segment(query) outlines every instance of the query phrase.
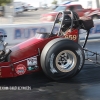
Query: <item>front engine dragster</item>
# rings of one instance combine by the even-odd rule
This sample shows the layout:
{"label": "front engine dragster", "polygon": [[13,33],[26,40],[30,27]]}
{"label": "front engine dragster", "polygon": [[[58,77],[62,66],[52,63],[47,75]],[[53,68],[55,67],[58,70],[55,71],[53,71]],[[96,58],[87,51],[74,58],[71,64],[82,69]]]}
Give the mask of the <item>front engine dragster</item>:
{"label": "front engine dragster", "polygon": [[[48,77],[54,80],[58,80],[59,79],[72,77],[78,74],[82,68],[84,64],[85,57],[84,52],[85,48],[84,48],[87,42],[88,37],[90,28],[94,27],[93,26],[93,21],[91,20],[83,21],[85,20],[80,20],[78,16],[75,12],[69,11],[65,11],[63,12],[59,12],[56,18],[51,31],[50,33],[36,33],[35,37],[34,37],[11,48],[7,49],[6,50],[7,43],[3,41],[3,39],[2,38],[6,36],[2,35],[1,34],[0,43],[0,78],[16,77],[18,76],[27,74],[35,72],[42,70]],[[87,34],[85,42],[82,47],[81,45],[80,47],[79,40],[79,29],[81,29],[81,28],[85,29],[87,32]],[[53,30],[55,26],[56,22],[60,24],[59,31],[55,34],[53,34]],[[87,23],[90,23],[88,26]]]}

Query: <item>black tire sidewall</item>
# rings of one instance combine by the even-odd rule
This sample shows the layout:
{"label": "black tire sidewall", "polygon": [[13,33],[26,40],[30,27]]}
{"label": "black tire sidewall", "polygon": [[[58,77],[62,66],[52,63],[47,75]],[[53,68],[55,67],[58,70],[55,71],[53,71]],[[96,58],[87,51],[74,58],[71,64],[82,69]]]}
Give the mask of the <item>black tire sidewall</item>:
{"label": "black tire sidewall", "polygon": [[[84,61],[84,53],[82,48],[80,47],[82,46],[80,46],[76,43],[72,41],[68,40],[62,40],[60,41],[59,41],[52,45],[48,51],[47,51],[45,56],[45,60],[43,60],[44,66],[41,67],[43,67],[43,71],[45,72],[47,76],[55,80],[56,80],[66,77],[71,77],[75,75],[77,74],[75,73],[80,73],[78,72],[82,69]],[[72,51],[75,55],[77,60],[75,68],[69,72],[62,72],[56,67],[55,60],[58,54],[62,51],[64,50],[68,50]],[[56,72],[52,72],[51,69],[51,65],[52,63],[52,67],[55,71]],[[52,56],[52,55],[54,55],[53,59]],[[80,53],[77,52],[80,51]]]}

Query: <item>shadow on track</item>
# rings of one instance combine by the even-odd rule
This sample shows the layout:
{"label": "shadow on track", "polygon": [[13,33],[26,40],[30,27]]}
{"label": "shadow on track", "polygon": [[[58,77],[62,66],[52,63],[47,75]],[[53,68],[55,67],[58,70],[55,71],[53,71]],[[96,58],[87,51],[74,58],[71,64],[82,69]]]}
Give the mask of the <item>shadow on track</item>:
{"label": "shadow on track", "polygon": [[96,83],[100,82],[100,67],[96,67],[92,65],[85,65],[80,73],[76,76],[70,79],[65,79],[58,81],[53,81],[49,79],[49,78],[45,76],[43,72],[30,74],[28,75],[21,76],[14,78],[0,79],[0,86],[31,86],[33,88],[37,88],[51,85],[47,83],[51,83],[52,86],[52,83],[62,83],[77,84],[81,84],[92,83]]}

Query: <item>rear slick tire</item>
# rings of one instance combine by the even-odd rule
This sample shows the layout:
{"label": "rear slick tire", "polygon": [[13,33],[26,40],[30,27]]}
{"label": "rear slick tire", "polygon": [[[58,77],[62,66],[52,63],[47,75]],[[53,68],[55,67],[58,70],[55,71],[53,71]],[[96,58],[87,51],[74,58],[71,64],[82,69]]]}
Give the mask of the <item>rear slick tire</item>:
{"label": "rear slick tire", "polygon": [[45,74],[50,78],[54,80],[58,80],[60,79],[72,77],[78,74],[82,68],[83,66],[85,57],[84,56],[84,52],[82,48],[79,44],[76,43],[71,40],[64,39],[60,38],[52,40],[48,43],[47,43],[43,50],[41,54],[41,59],[40,57],[41,62],[41,66]]}

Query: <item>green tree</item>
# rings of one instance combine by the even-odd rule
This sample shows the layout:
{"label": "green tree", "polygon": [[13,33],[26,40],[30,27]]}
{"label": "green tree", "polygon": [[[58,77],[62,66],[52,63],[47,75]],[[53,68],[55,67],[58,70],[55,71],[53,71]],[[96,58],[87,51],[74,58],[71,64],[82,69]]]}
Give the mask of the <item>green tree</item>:
{"label": "green tree", "polygon": [[13,1],[11,0],[0,0],[0,6],[3,5],[8,4],[6,3],[11,3]]}
{"label": "green tree", "polygon": [[53,4],[57,4],[57,0],[55,0],[51,3]]}

